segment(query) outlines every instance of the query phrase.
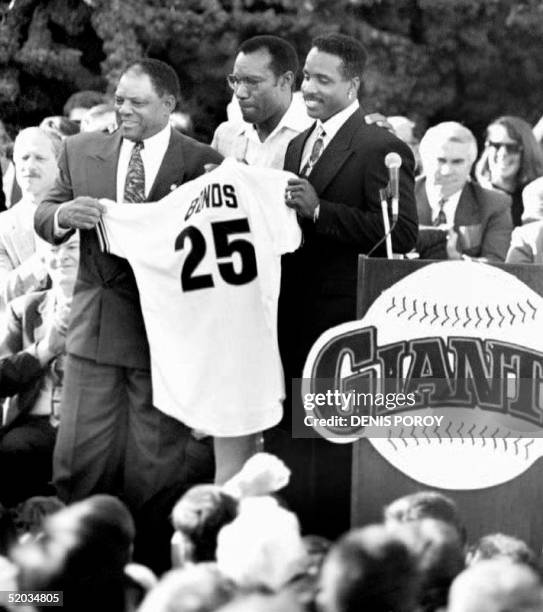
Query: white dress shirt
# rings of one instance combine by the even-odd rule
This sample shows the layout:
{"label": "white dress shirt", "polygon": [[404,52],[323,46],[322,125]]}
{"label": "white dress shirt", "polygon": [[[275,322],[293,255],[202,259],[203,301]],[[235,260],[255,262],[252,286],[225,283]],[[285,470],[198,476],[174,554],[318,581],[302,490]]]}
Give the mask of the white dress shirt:
{"label": "white dress shirt", "polygon": [[311,133],[306,142],[304,147],[300,169],[304,168],[310,157],[314,143],[318,136],[324,130],[323,145],[322,153],[343,125],[359,107],[359,102],[355,99],[351,104],[328,119],[323,123],[319,118],[316,122],[316,127]]}
{"label": "white dress shirt", "polygon": [[15,168],[13,162],[10,161],[5,172],[3,176],[3,190],[5,196],[6,208],[10,208],[13,204],[17,203],[11,201],[12,193],[15,181]]}
{"label": "white dress shirt", "polygon": [[[148,197],[169,144],[172,129],[168,123],[160,132],[142,141],[144,145],[141,154],[145,175],[145,196]],[[117,202],[122,202],[124,199],[124,192],[127,172],[130,158],[136,142],[123,138],[121,145],[117,168],[116,195]]]}
{"label": "white dress shirt", "polygon": [[312,121],[308,116],[302,99],[295,94],[289,107],[273,131],[267,136],[265,140],[261,141],[254,125],[244,121],[240,118],[224,122],[216,129],[211,146],[225,157],[233,157],[239,161],[243,161],[253,166],[281,169],[283,168],[285,154],[289,143],[292,139],[311,125]]}

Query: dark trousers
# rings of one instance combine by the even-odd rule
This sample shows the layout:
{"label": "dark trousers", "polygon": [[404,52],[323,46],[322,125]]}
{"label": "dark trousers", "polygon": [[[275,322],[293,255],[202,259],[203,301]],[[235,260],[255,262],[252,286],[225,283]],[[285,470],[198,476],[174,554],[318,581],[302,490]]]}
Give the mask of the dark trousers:
{"label": "dark trousers", "polygon": [[191,465],[195,453],[187,451],[189,441],[194,443],[190,431],[184,424],[162,413],[152,405],[151,377],[149,371],[101,364],[73,355],[67,356],[61,408],[61,421],[54,454],[53,477],[58,496],[65,502],[77,501],[95,493],[109,493],[119,496],[135,514],[149,500],[166,488],[179,485],[191,479],[194,470],[200,478],[213,478],[213,457],[209,443],[203,446],[204,452],[198,455],[196,468]]}
{"label": "dark trousers", "polygon": [[305,430],[299,382],[307,356],[313,344],[324,331],[338,324],[355,318],[355,301],[353,296],[329,295],[319,295],[301,291],[294,286],[301,280],[296,277],[294,284],[283,283],[279,309],[278,327],[281,356],[285,374],[286,395],[283,419],[279,426],[264,433],[265,450],[279,456],[292,471],[289,484],[280,494],[292,510],[298,515],[304,533],[319,534],[333,539],[350,528],[352,453],[351,445],[333,443],[319,436],[313,439],[294,437],[293,432]]}
{"label": "dark trousers", "polygon": [[0,502],[6,506],[13,506],[33,496],[40,495],[49,495],[53,493],[51,485],[51,468],[53,449],[55,443],[56,429],[51,425],[49,416],[36,416],[28,415],[15,426],[4,433],[0,438]]}

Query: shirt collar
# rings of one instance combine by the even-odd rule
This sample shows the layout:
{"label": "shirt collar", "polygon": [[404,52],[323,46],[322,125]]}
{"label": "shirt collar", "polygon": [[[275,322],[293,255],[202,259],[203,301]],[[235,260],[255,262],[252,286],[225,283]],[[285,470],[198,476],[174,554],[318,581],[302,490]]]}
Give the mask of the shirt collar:
{"label": "shirt collar", "polygon": [[[312,121],[307,114],[305,110],[305,106],[293,96],[291,103],[275,128],[268,136],[265,140],[268,140],[285,128],[299,133],[311,126]],[[259,140],[255,125],[241,120],[238,130],[239,135],[245,135],[262,142]]]}
{"label": "shirt collar", "polygon": [[[164,128],[157,133],[143,140],[144,145],[143,150],[147,150],[166,149],[169,143],[171,132],[171,127],[168,123]],[[130,151],[132,149],[135,143],[127,139],[123,138],[122,145],[125,147],[130,147]]]}
{"label": "shirt collar", "polygon": [[22,207],[27,207],[32,208],[32,207],[36,208],[37,207],[37,203],[32,199],[30,195],[23,194],[17,204]]}
{"label": "shirt collar", "polygon": [[351,104],[322,123],[320,119],[317,120],[317,129],[323,129],[325,133],[326,142],[330,142],[350,116],[359,108],[359,102],[355,99]]}
{"label": "shirt collar", "polygon": [[457,191],[446,198],[443,204],[443,208],[440,204],[441,196],[435,191],[428,187],[428,183],[427,181],[425,186],[426,190],[426,193],[430,207],[432,211],[432,219],[436,218],[440,209],[443,209],[446,215],[448,223],[453,224],[460,199],[463,189]]}
{"label": "shirt collar", "polygon": [[[425,188],[427,197],[431,207],[434,208],[439,207],[439,202],[442,198],[437,189],[433,189],[429,182],[425,180]],[[446,202],[456,202],[458,201],[463,190],[463,188],[450,195],[446,198],[444,198]]]}
{"label": "shirt collar", "polygon": [[293,97],[290,105],[276,128],[283,127],[291,129],[297,132],[301,132],[302,131],[311,125],[312,121],[307,114],[305,107],[305,103],[302,107],[298,101]]}

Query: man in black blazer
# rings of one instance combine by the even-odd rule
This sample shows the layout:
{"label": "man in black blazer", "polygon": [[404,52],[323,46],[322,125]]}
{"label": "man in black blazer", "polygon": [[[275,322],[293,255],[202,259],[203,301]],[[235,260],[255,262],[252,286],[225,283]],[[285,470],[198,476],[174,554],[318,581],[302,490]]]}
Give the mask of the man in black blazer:
{"label": "man in black blazer", "polygon": [[197,441],[184,425],[161,413],[152,406],[149,352],[134,274],[126,260],[101,252],[94,228],[101,216],[102,206],[97,199],[128,200],[127,193],[137,193],[134,206],[143,205],[135,202],[159,200],[177,186],[202,174],[206,163],[220,163],[222,157],[208,146],[199,143],[171,129],[169,120],[179,95],[179,80],[171,67],[157,60],[145,59],[133,63],[121,77],[114,96],[120,129],[113,134],[91,133],[80,134],[66,140],[60,162],[59,180],[35,213],[35,229],[48,242],[58,243],[78,229],[81,233],[80,263],[67,339],[68,358],[66,365],[61,422],[54,459],[54,482],[62,501],[72,502],[98,492],[110,492],[121,496],[134,512],[162,489],[184,482],[202,481],[213,476],[213,461],[210,443]]}
{"label": "man in black blazer", "polygon": [[[388,184],[388,173],[384,163],[385,155],[394,151],[402,157],[399,182],[400,204],[398,220],[392,235],[393,251],[403,254],[413,248],[417,234],[417,216],[413,190],[414,158],[408,146],[382,127],[366,124],[357,100],[366,53],[362,46],[352,38],[335,34],[316,39],[305,61],[301,88],[309,115],[316,120],[313,126],[290,142],[285,159],[285,169],[298,174],[300,178],[290,179],[285,196],[286,204],[297,210],[303,230],[303,246],[296,252],[284,257],[279,313],[279,335],[288,395],[293,378],[301,377],[304,362],[310,348],[322,332],[333,326],[356,318],[357,264],[359,254],[368,254],[385,233],[378,191]],[[300,515],[304,529],[334,536],[349,526],[350,450],[323,440],[291,439],[288,399],[284,426],[289,439],[279,442],[280,432],[270,437],[270,448],[279,452],[293,469],[291,484],[286,493],[287,500]],[[374,254],[381,257],[385,251],[384,243]],[[293,420],[298,422],[302,415],[294,413]]]}

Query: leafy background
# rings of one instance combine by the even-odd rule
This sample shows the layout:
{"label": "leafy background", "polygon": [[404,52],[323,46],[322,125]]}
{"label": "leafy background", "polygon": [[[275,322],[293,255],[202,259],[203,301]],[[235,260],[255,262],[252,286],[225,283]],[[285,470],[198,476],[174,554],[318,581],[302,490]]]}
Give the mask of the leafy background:
{"label": "leafy background", "polygon": [[370,58],[364,81],[363,105],[367,111],[407,115],[417,120],[421,129],[446,118],[462,121],[479,136],[490,119],[504,113],[517,114],[534,123],[542,113],[543,71],[543,3],[538,1],[472,0],[14,0],[0,4],[0,115],[10,131],[39,122],[46,115],[61,114],[66,97],[82,88],[112,91],[118,77],[126,63],[144,54],[172,63],[181,78],[184,109],[192,115],[199,139],[209,140],[216,125],[225,118],[225,106],[230,96],[223,77],[230,71],[239,42],[258,33],[271,33],[290,39],[303,59],[313,36],[335,30],[355,36],[367,46]]}

